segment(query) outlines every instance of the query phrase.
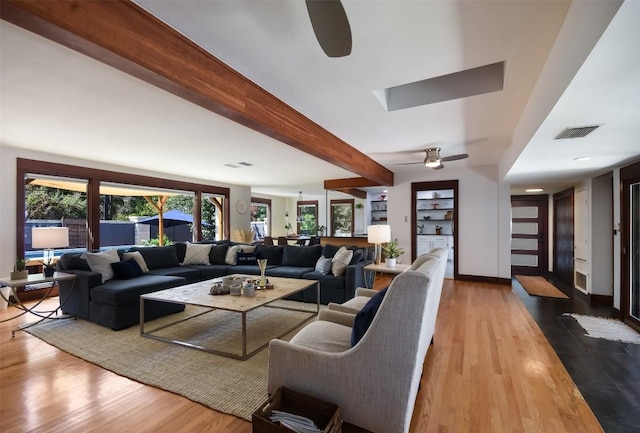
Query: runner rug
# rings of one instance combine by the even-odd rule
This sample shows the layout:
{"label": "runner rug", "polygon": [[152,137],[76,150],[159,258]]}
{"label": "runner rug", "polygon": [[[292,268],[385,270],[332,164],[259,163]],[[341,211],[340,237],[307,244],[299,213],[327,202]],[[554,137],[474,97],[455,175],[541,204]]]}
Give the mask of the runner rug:
{"label": "runner rug", "polygon": [[564,313],[564,315],[573,317],[582,327],[587,332],[586,336],[628,343],[640,344],[640,334],[633,329],[622,322],[615,319],[581,315],[572,313]]}
{"label": "runner rug", "polygon": [[[267,371],[268,349],[263,349],[248,360],[242,361],[140,336],[139,327],[135,326],[121,331],[115,331],[82,319],[74,320],[49,320],[25,330],[25,331],[62,350],[122,376],[178,394],[218,411],[234,415],[251,421],[251,415],[267,398]],[[217,310],[183,322],[163,330],[163,336],[183,339],[197,343],[208,340],[215,343],[215,350],[240,351],[241,331],[241,314]],[[271,340],[315,313],[315,304],[305,304],[289,301],[279,301],[314,311],[309,313],[292,311],[266,307],[257,309],[247,314],[247,324],[248,352]],[[204,311],[200,307],[187,306],[186,311],[149,322],[145,326],[146,330]],[[296,332],[292,332],[284,338],[289,339]]]}
{"label": "runner rug", "polygon": [[536,296],[559,298],[568,299],[569,297],[547,281],[544,277],[538,276],[532,276],[516,275],[516,278],[527,292],[531,295]]}

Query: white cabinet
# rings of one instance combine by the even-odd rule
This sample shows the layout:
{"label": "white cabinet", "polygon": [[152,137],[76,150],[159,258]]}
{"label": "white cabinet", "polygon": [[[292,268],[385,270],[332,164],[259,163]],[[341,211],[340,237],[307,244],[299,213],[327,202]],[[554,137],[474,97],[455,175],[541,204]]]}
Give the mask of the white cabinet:
{"label": "white cabinet", "polygon": [[436,248],[445,248],[449,250],[450,261],[453,253],[453,236],[441,235],[419,235],[417,239],[417,256],[428,253],[431,249]]}

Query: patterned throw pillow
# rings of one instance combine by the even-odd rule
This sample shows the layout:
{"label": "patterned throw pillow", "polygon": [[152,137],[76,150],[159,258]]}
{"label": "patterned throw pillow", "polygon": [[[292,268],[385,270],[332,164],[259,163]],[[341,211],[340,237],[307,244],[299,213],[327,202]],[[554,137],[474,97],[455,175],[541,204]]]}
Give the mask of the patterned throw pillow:
{"label": "patterned throw pillow", "polygon": [[97,253],[92,253],[90,252],[86,253],[86,259],[92,271],[102,274],[102,283],[114,278],[114,274],[111,263],[115,263],[120,261],[120,257],[115,249],[111,249],[106,251]]}
{"label": "patterned throw pillow", "polygon": [[332,259],[331,271],[333,275],[337,276],[341,276],[345,273],[346,269],[350,262],[353,256],[353,251],[348,250],[347,248],[343,246],[336,252]]}
{"label": "patterned throw pillow", "polygon": [[316,271],[324,275],[328,275],[331,271],[332,265],[332,259],[321,256],[318,260],[315,267],[315,271]]}
{"label": "patterned throw pillow", "polygon": [[132,252],[125,252],[123,255],[124,260],[130,259],[134,259],[138,264],[144,273],[148,273],[150,271],[149,270],[145,261],[140,252],[136,251]]}
{"label": "patterned throw pillow", "polygon": [[209,256],[212,246],[211,244],[197,244],[187,243],[184,261],[183,260],[182,265],[209,265]]}

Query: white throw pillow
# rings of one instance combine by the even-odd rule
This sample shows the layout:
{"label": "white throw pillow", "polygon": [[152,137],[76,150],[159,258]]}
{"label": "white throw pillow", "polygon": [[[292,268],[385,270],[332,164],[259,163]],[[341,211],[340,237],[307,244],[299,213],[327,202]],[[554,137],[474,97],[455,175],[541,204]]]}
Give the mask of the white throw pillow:
{"label": "white throw pillow", "polygon": [[342,246],[336,253],[332,259],[331,270],[332,274],[336,276],[341,276],[345,273],[346,269],[350,262],[353,256],[353,251],[347,249],[346,247]]}
{"label": "white throw pillow", "polygon": [[123,256],[124,260],[130,259],[134,259],[138,264],[144,273],[148,273],[149,271],[148,267],[142,255],[139,251],[134,251],[136,252],[125,252]]}
{"label": "white throw pillow", "polygon": [[226,264],[231,265],[236,265],[237,263],[237,253],[242,251],[242,245],[234,245],[229,247],[226,254],[225,259]]}
{"label": "white throw pillow", "polygon": [[315,271],[316,271],[324,275],[328,275],[331,271],[332,265],[332,259],[321,256],[318,260],[315,267]]}
{"label": "white throw pillow", "polygon": [[120,261],[120,257],[115,249],[111,249],[106,251],[97,253],[86,253],[86,259],[91,270],[101,274],[103,283],[113,278],[114,273],[110,263],[115,263]]}
{"label": "white throw pillow", "polygon": [[213,244],[197,244],[187,243],[184,261],[183,260],[182,265],[209,265],[209,255]]}

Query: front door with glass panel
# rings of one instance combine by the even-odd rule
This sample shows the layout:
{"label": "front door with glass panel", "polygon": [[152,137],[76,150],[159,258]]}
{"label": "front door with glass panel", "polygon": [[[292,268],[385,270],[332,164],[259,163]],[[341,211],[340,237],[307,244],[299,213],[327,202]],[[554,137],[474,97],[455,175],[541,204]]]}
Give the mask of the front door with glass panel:
{"label": "front door with glass panel", "polygon": [[512,275],[546,275],[548,268],[547,227],[548,223],[548,196],[512,196],[511,203],[511,261]]}

